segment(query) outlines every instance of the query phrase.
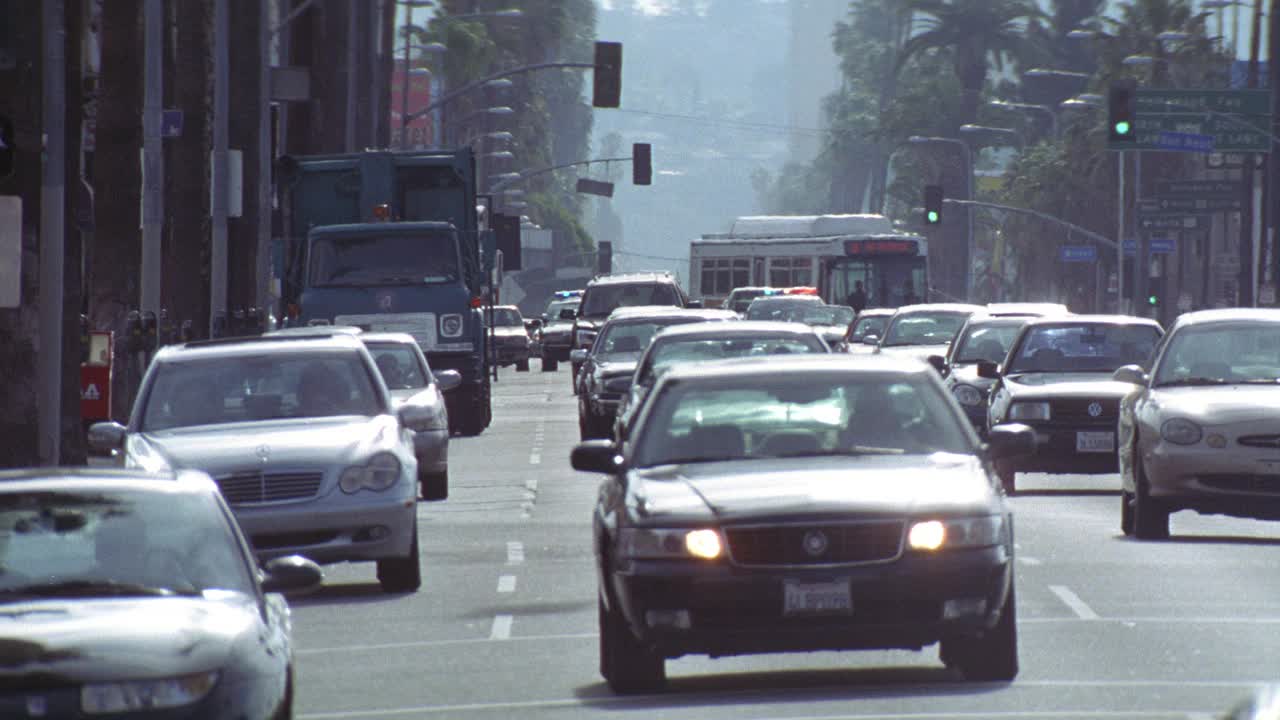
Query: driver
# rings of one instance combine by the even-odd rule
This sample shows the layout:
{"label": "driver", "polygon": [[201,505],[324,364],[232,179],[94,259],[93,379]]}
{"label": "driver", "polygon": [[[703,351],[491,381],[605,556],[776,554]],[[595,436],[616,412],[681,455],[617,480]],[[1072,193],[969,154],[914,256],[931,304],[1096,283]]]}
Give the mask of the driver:
{"label": "driver", "polygon": [[351,391],[344,379],[323,361],[313,361],[306,366],[301,373],[296,392],[300,415],[307,417],[319,417],[346,413],[350,398]]}

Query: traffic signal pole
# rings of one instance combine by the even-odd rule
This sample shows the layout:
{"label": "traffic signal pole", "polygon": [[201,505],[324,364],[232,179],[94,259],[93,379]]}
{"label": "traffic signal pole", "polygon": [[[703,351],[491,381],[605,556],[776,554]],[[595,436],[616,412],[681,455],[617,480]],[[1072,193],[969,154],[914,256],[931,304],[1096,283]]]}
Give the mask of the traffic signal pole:
{"label": "traffic signal pole", "polygon": [[64,323],[63,314],[65,237],[64,232],[65,170],[65,130],[66,32],[64,24],[64,4],[62,0],[46,0],[42,4],[43,18],[42,114],[46,141],[41,186],[41,201],[39,269],[39,348],[37,368],[38,404],[38,454],[41,464],[48,466],[58,465],[61,460],[63,348]]}

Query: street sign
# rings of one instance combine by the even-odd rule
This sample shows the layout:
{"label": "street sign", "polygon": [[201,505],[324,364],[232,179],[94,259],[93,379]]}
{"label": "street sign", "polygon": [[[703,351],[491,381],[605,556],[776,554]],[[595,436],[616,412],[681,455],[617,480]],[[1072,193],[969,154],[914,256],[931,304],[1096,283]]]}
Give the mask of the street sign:
{"label": "street sign", "polygon": [[1161,181],[1156,183],[1156,195],[1160,198],[1186,197],[1195,198],[1222,197],[1227,198],[1242,196],[1244,192],[1244,182],[1236,180],[1178,180],[1176,181]]}
{"label": "street sign", "polygon": [[[1150,150],[1207,152],[1270,152],[1271,98],[1269,90],[1170,90],[1138,89],[1135,98],[1136,112],[1133,141],[1122,143],[1110,143],[1109,148],[1115,150]],[[1196,138],[1184,136],[1205,136],[1212,139]]]}
{"label": "street sign", "polygon": [[1167,131],[1162,131],[1157,135],[1156,144],[1161,149],[1173,151],[1210,153],[1214,151],[1215,143],[1215,136],[1207,135]]}
{"label": "street sign", "polygon": [[1060,246],[1060,259],[1064,262],[1096,262],[1097,258],[1097,251],[1096,246],[1090,245],[1079,245],[1077,246]]}
{"label": "street sign", "polygon": [[1140,218],[1145,215],[1176,214],[1193,214],[1224,211],[1241,210],[1244,204],[1240,197],[1228,198],[1216,198],[1174,197],[1139,200],[1137,207],[1137,214]]}
{"label": "street sign", "polygon": [[161,135],[164,138],[176,138],[182,135],[184,120],[184,115],[182,109],[164,109],[162,112]]}
{"label": "street sign", "polygon": [[1139,217],[1139,225],[1142,230],[1147,231],[1185,230],[1190,231],[1209,227],[1209,220],[1207,216],[1201,215],[1171,214],[1161,214],[1159,215],[1145,215]]}
{"label": "street sign", "polygon": [[1205,158],[1205,164],[1207,169],[1240,169],[1246,166],[1248,157],[1253,157],[1253,164],[1255,168],[1264,168],[1267,155],[1259,153],[1251,154],[1235,152],[1231,153],[1224,153],[1216,152],[1208,154]]}
{"label": "street sign", "polygon": [[[1176,242],[1170,238],[1150,238],[1148,242],[1148,249],[1150,254],[1173,254],[1176,250]],[[1125,254],[1130,255],[1136,254],[1137,241],[1131,238],[1125,240],[1123,245]]]}
{"label": "street sign", "polygon": [[577,192],[605,197],[613,197],[614,185],[610,182],[599,181],[585,178],[578,178],[576,186]]}
{"label": "street sign", "polygon": [[1211,136],[1214,141],[1210,151],[1265,152],[1270,151],[1271,139],[1265,129],[1270,126],[1270,115],[1235,116],[1207,115],[1203,113],[1178,113],[1174,114],[1139,114],[1135,121],[1135,136],[1138,149],[1166,149],[1159,146],[1161,133],[1174,133]]}
{"label": "street sign", "polygon": [[1135,102],[1139,114],[1198,113],[1206,111],[1236,115],[1269,115],[1271,111],[1271,93],[1267,90],[1214,90],[1192,89],[1178,90],[1140,88],[1136,95]]}

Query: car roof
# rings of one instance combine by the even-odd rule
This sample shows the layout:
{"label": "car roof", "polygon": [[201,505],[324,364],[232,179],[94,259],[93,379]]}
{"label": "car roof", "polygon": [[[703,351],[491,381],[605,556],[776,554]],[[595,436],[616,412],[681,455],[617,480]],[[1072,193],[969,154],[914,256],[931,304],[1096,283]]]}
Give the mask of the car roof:
{"label": "car roof", "polygon": [[674,276],[667,272],[635,272],[604,275],[593,278],[588,284],[588,289],[594,286],[603,285],[633,283],[675,283]]}
{"label": "car roof", "polygon": [[869,308],[858,312],[857,317],[859,319],[866,317],[887,317],[897,313],[897,308]]}
{"label": "car roof", "polygon": [[808,294],[781,294],[777,295],[769,295],[757,297],[752,300],[753,305],[758,303],[762,305],[786,303],[808,303],[825,304],[820,296]]}
{"label": "car roof", "polygon": [[183,470],[157,473],[131,469],[82,467],[40,467],[0,471],[0,493],[45,491],[91,487],[108,489],[151,490],[158,492],[217,492],[217,485],[206,473],[196,470]]}
{"label": "car roof", "polygon": [[1018,315],[992,315],[988,316],[977,316],[971,317],[964,328],[983,327],[1016,326],[1020,326],[1032,320],[1036,319],[1037,316]]}
{"label": "car roof", "polygon": [[338,333],[327,335],[306,334],[290,335],[266,335],[198,341],[163,347],[155,356],[156,361],[168,361],[180,358],[207,358],[256,355],[265,353],[309,353],[340,350],[362,350],[364,346],[360,338],[354,334]]}
{"label": "car roof", "polygon": [[695,338],[704,337],[750,337],[763,335],[814,336],[816,332],[813,327],[805,324],[776,321],[758,321],[746,320],[733,322],[705,322],[671,326],[662,330],[656,337],[666,338],[691,336]]}
{"label": "car roof", "polygon": [[1073,314],[1065,304],[1045,302],[1005,302],[1001,303],[987,303],[986,308],[987,313],[994,316],[1053,315],[1057,316]]}
{"label": "car roof", "polygon": [[926,303],[902,306],[898,308],[895,314],[904,315],[935,312],[958,313],[968,312],[973,314],[986,313],[986,308],[980,305],[963,303]]}
{"label": "car roof", "polygon": [[417,346],[417,341],[413,336],[407,333],[393,332],[373,332],[361,334],[360,339],[365,343],[392,343]]}
{"label": "car roof", "polygon": [[1063,316],[1030,318],[1026,324],[1028,328],[1033,327],[1064,325],[1097,324],[1148,326],[1158,329],[1162,329],[1160,324],[1153,319],[1134,316],[1110,314],[1091,314],[1087,315],[1069,315]]}
{"label": "car roof", "polygon": [[270,337],[326,337],[336,335],[358,335],[365,333],[363,329],[357,326],[323,324],[282,328],[265,332],[260,335]]}
{"label": "car roof", "polygon": [[1280,308],[1221,308],[1202,310],[1184,313],[1176,318],[1175,327],[1212,323],[1237,321],[1251,322],[1280,322]]}
{"label": "car roof", "polygon": [[737,317],[732,311],[713,309],[688,309],[670,305],[647,305],[645,306],[632,306],[615,309],[608,318],[610,322],[620,320],[643,318],[651,319],[655,317],[677,317],[682,318],[704,314],[707,319]]}
{"label": "car roof", "polygon": [[839,353],[814,353],[781,355],[675,364],[661,377],[664,383],[721,379],[728,377],[749,377],[758,376],[773,377],[807,372],[817,374],[833,372],[861,373],[878,375],[891,374],[906,376],[933,372],[932,367],[922,361],[904,358],[874,355],[856,356]]}
{"label": "car roof", "polygon": [[518,313],[520,312],[517,305],[497,305],[493,306],[493,310],[512,310]]}

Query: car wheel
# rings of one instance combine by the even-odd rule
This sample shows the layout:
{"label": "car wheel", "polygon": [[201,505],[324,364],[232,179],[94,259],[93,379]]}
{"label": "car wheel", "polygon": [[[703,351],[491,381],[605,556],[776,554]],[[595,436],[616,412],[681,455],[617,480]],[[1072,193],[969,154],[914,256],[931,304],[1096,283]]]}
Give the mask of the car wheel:
{"label": "car wheel", "polygon": [[1134,499],[1134,495],[1126,491],[1121,491],[1121,529],[1124,535],[1129,536],[1133,535],[1134,531],[1134,511],[1133,507]]}
{"label": "car wheel", "polygon": [[553,372],[558,370],[558,362],[555,358],[547,357],[543,357],[541,365],[542,372]]}
{"label": "car wheel", "polygon": [[944,663],[959,670],[966,680],[982,682],[1012,681],[1018,673],[1018,654],[1015,591],[1011,587],[998,623],[980,637],[965,637],[942,640],[940,653]]}
{"label": "car wheel", "polygon": [[1133,460],[1133,469],[1135,485],[1135,492],[1133,506],[1133,531],[1136,538],[1143,540],[1161,540],[1169,538],[1169,510],[1159,501],[1150,496],[1149,484],[1139,455],[1135,449]]}
{"label": "car wheel", "polygon": [[285,692],[279,707],[273,716],[273,720],[293,720],[294,716],[293,706],[294,692],[293,670],[290,666],[287,670]]}
{"label": "car wheel", "polygon": [[515,368],[517,372],[528,372],[530,368],[529,360],[527,358],[517,361],[515,364]]}
{"label": "car wheel", "polygon": [[421,475],[420,480],[420,485],[422,498],[427,501],[438,501],[447,499],[448,495],[448,471],[447,470],[437,473],[426,473]]}
{"label": "car wheel", "polygon": [[415,518],[412,527],[413,534],[409,552],[406,557],[381,559],[377,561],[377,577],[383,591],[387,593],[404,593],[417,591],[421,585],[421,573],[417,523]]}
{"label": "car wheel", "polygon": [[578,407],[580,438],[583,442],[594,438],[593,430],[594,430],[589,411],[579,399]]}
{"label": "car wheel", "polygon": [[631,632],[620,612],[606,609],[602,600],[598,600],[599,608],[599,634],[601,671],[612,691],[618,694],[636,694],[660,691],[665,685],[665,658],[641,645]]}

